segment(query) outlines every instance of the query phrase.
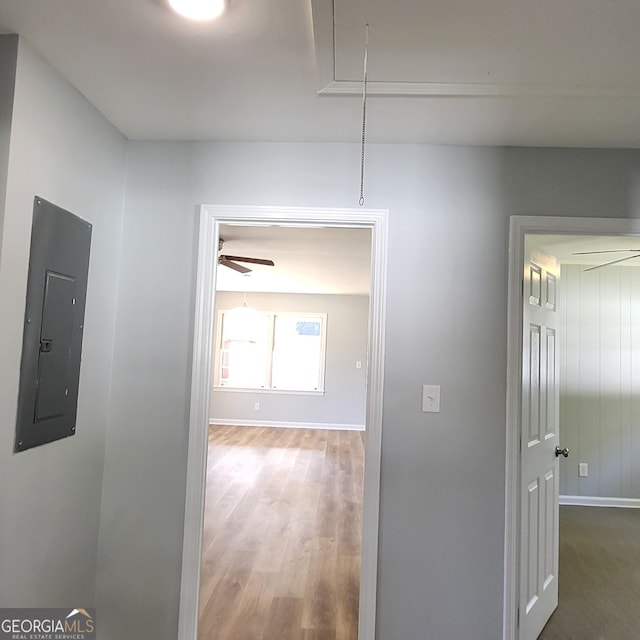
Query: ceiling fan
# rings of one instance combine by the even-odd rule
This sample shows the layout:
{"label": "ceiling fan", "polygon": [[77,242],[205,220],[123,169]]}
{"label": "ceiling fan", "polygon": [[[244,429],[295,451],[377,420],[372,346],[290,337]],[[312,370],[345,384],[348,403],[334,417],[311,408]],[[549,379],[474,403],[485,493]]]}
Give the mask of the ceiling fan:
{"label": "ceiling fan", "polygon": [[598,269],[618,263],[624,262],[636,258],[640,257],[640,249],[621,249],[619,250],[605,250],[597,251],[575,252],[571,255],[592,255],[597,254],[620,253],[630,253],[635,254],[623,257],[584,269],[584,272]]}
{"label": "ceiling fan", "polygon": [[[218,257],[218,264],[225,266],[242,274],[250,273],[253,270],[237,262],[239,262],[269,266],[275,266],[274,261],[266,259],[222,254],[220,253]],[[224,240],[220,238],[219,243],[219,251],[222,251]]]}

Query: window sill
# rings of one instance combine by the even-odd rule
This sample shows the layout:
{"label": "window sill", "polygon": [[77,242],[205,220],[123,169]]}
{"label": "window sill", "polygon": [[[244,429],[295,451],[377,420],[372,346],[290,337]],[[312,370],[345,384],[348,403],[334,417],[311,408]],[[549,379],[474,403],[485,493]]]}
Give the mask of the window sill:
{"label": "window sill", "polygon": [[321,396],[325,395],[325,391],[323,389],[319,390],[293,390],[279,389],[245,388],[214,385],[212,386],[213,391],[220,391],[238,393],[249,393],[272,394],[298,395]]}

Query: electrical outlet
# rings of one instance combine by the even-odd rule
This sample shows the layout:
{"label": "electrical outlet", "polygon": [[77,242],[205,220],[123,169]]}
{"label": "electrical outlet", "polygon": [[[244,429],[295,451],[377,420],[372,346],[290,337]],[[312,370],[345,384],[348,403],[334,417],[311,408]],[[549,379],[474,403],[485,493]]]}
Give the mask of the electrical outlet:
{"label": "electrical outlet", "polygon": [[587,477],[588,475],[588,463],[579,463],[579,476],[582,477]]}
{"label": "electrical outlet", "polygon": [[260,403],[258,402],[257,401],[254,405],[254,409],[255,411],[259,411],[260,409]]}

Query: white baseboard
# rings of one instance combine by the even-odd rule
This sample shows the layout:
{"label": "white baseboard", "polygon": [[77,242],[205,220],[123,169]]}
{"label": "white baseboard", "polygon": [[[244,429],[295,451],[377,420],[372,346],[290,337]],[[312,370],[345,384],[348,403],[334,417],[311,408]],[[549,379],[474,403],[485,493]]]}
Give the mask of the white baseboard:
{"label": "white baseboard", "polygon": [[271,427],[286,428],[309,429],[338,430],[365,431],[365,425],[353,424],[317,423],[307,423],[272,421],[248,420],[227,419],[217,418],[210,418],[209,425],[245,426],[250,427]]}
{"label": "white baseboard", "polygon": [[566,505],[608,507],[640,508],[640,499],[626,498],[601,497],[579,496],[571,496],[561,495],[559,498],[559,505]]}

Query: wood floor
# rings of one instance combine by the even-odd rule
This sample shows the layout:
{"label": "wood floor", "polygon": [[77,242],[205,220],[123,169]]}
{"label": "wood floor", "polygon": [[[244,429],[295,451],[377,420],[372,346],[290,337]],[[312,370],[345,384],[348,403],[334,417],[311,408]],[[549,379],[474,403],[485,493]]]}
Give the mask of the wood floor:
{"label": "wood floor", "polygon": [[361,432],[213,426],[210,430],[203,552],[200,595],[199,640],[357,640],[360,569],[363,462],[363,436]]}
{"label": "wood floor", "polygon": [[542,632],[539,640],[638,640],[640,636],[640,509],[560,506],[559,606]]}

